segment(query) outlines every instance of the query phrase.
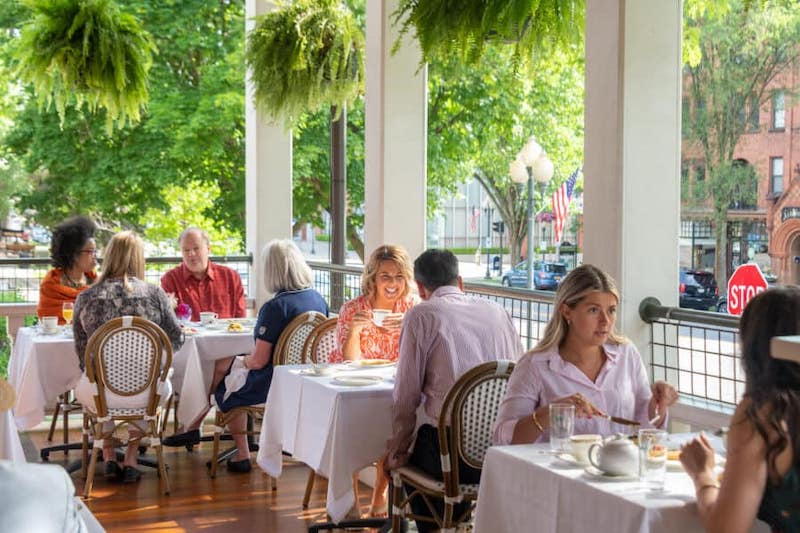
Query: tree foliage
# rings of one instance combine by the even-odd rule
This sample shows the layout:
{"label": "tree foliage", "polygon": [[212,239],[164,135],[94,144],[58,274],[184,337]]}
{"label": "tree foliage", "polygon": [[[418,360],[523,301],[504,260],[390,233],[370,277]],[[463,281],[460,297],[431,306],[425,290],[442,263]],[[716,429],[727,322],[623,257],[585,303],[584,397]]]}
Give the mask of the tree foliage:
{"label": "tree foliage", "polygon": [[740,1],[730,2],[729,9],[710,13],[701,9],[687,13],[686,24],[698,38],[699,61],[685,63],[687,92],[692,104],[692,112],[683,118],[687,146],[700,152],[706,170],[707,182],[694,190],[689,203],[708,202],[712,205],[716,244],[716,279],[724,286],[728,276],[726,265],[727,215],[731,203],[754,203],[755,175],[742,170],[734,158],[734,150],[747,129],[751,111],[767,104],[772,96],[773,82],[800,58],[800,10],[778,4],[744,6]]}
{"label": "tree foliage", "polygon": [[17,49],[19,72],[23,80],[32,84],[41,105],[54,103],[63,122],[67,105],[74,103],[79,109],[85,101],[92,113],[101,108],[106,111],[106,129],[110,133],[115,125],[120,128],[127,122],[138,122],[148,99],[147,77],[155,47],[149,35],[132,15],[124,12],[111,0],[23,0],[33,13],[32,18],[24,24]]}

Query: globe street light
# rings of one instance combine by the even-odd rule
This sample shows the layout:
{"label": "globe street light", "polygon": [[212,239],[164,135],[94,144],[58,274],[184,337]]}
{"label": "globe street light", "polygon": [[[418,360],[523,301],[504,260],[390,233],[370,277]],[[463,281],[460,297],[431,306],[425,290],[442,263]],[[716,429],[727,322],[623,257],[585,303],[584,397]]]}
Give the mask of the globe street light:
{"label": "globe street light", "polygon": [[509,173],[513,182],[521,184],[527,182],[527,190],[528,194],[527,203],[527,221],[528,225],[527,232],[528,239],[527,268],[527,285],[529,289],[534,289],[533,276],[534,230],[534,214],[533,200],[534,188],[533,183],[534,179],[541,185],[542,206],[544,202],[545,185],[550,181],[554,173],[554,166],[536,140],[532,135],[518,154],[516,159],[510,164]]}

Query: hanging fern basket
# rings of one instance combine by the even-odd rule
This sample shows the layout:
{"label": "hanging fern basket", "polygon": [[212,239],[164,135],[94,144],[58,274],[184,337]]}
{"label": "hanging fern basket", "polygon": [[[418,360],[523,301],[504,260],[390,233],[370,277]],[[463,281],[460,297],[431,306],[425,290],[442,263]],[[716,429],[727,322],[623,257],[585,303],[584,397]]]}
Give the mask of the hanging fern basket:
{"label": "hanging fern basket", "polygon": [[41,106],[54,103],[63,123],[66,107],[74,103],[79,108],[85,103],[91,112],[105,108],[107,119],[106,128],[109,133],[116,127],[139,121],[148,99],[147,76],[156,48],[149,34],[143,30],[134,17],[121,11],[112,0],[22,0],[32,13],[32,17],[23,27],[16,55],[19,61],[19,76],[34,87]]}
{"label": "hanging fern basket", "polygon": [[337,106],[351,102],[364,88],[364,37],[351,11],[339,0],[298,0],[288,4],[282,4],[277,9],[256,18],[256,25],[247,38],[246,62],[251,74],[256,106],[274,120],[290,128],[303,113],[317,110],[325,106]]}
{"label": "hanging fern basket", "polygon": [[452,56],[460,57],[466,64],[478,64],[487,43],[500,43],[514,45],[514,63],[527,65],[540,49],[552,46],[572,46],[582,42],[584,36],[585,0],[401,0],[394,16],[394,23],[400,26],[400,39],[409,34],[416,37],[421,47],[424,62]]}

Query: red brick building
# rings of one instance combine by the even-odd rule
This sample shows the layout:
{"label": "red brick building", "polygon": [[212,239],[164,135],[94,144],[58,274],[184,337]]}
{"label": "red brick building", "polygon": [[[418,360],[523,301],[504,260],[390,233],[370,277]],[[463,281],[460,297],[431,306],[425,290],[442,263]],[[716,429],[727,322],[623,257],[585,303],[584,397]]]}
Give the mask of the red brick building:
{"label": "red brick building", "polygon": [[[797,65],[777,77],[769,86],[770,100],[756,110],[741,110],[749,113],[747,131],[741,136],[734,153],[735,159],[752,167],[758,179],[756,201],[750,205],[731,203],[727,214],[728,236],[726,253],[728,276],[740,264],[755,260],[767,274],[773,274],[780,283],[800,283],[800,104],[800,99],[792,97],[800,87]],[[684,200],[681,212],[681,262],[684,267],[710,270],[714,268],[715,243],[709,202],[694,208]],[[682,187],[692,187],[700,180],[705,179],[705,166],[702,158],[684,143],[682,167]],[[684,114],[688,112],[689,104],[684,101]]]}

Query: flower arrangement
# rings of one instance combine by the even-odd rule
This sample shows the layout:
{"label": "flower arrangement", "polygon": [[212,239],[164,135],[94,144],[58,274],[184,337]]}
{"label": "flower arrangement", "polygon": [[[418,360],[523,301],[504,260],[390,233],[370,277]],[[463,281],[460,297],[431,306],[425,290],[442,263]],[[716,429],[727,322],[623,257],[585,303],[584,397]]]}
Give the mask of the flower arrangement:
{"label": "flower arrangement", "polygon": [[192,315],[192,309],[188,304],[184,303],[179,303],[176,307],[176,316],[181,320],[188,320]]}

